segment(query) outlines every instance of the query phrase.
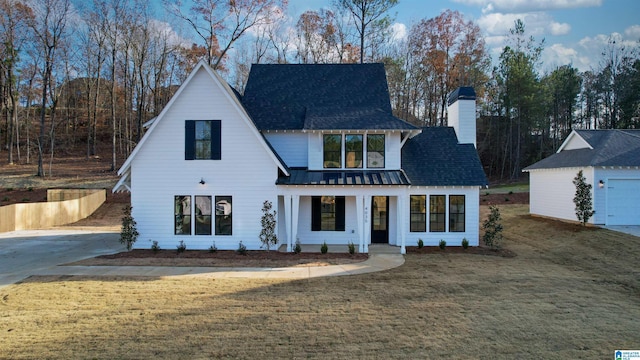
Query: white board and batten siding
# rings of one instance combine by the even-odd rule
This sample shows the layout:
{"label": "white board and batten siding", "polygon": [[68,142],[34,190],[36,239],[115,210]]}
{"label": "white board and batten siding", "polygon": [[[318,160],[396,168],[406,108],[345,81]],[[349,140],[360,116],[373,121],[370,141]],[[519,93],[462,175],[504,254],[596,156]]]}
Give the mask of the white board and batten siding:
{"label": "white board and batten siding", "polygon": [[264,135],[276,152],[282,159],[288,167],[308,167],[308,140],[309,134],[299,131],[270,131],[264,133]]}
{"label": "white board and batten siding", "polygon": [[[401,166],[401,135],[399,131],[385,131],[385,170],[399,170]],[[310,132],[308,139],[308,166],[309,170],[324,170],[323,165],[323,159],[324,155],[323,148],[323,132]],[[341,148],[342,154],[342,166],[344,167],[345,152],[344,139],[344,134]],[[363,163],[366,167],[366,139],[364,139],[363,148]],[[359,132],[348,132],[348,134],[361,134],[365,135],[369,132]],[[371,132],[371,134],[378,134],[381,132]],[[374,170],[382,170],[379,167]],[[360,169],[349,169],[352,170],[362,170]]]}
{"label": "white board and batten siding", "polygon": [[[594,191],[596,214],[594,216],[596,224],[615,225],[640,225],[640,170],[636,169],[616,168],[595,168]],[[604,183],[603,188],[599,188],[597,184],[601,179]]]}
{"label": "white board and batten siding", "polygon": [[[175,249],[180,240],[184,240],[188,249],[208,249],[214,242],[219,249],[237,249],[240,240],[250,249],[259,249],[260,222],[262,203],[267,199],[277,206],[277,193],[274,184],[277,178],[277,166],[248,123],[243,120],[241,113],[224,88],[201,68],[170,106],[135,157],[131,163],[133,215],[137,222],[140,235],[134,248],[150,248],[152,241],[157,241],[162,249]],[[174,235],[174,199],[176,195],[192,195],[192,209],[195,203],[193,196],[200,195],[212,196],[213,203],[216,196],[232,196],[232,236]],[[185,160],[185,120],[221,120],[221,131],[222,153],[221,160]],[[215,214],[211,221],[215,224]],[[203,178],[205,185],[199,183]]]}
{"label": "white board and batten siding", "polygon": [[[530,212],[531,214],[557,218],[572,221],[577,221],[573,199],[575,195],[575,186],[572,181],[581,169],[588,183],[594,184],[593,168],[588,168],[566,168],[543,170],[536,170],[530,171]],[[588,223],[594,223],[593,216]],[[594,208],[597,202],[594,201]]]}
{"label": "white board and batten siding", "polygon": [[[406,230],[406,246],[417,246],[418,240],[422,239],[425,246],[438,246],[441,239],[446,241],[447,246],[461,246],[462,240],[466,238],[469,242],[469,246],[478,246],[479,242],[479,187],[412,187],[408,192],[405,211],[407,211],[405,219],[407,219]],[[426,195],[427,219],[427,232],[410,232],[409,199],[409,195]],[[428,227],[429,219],[429,195],[446,195],[446,199],[447,203],[445,217],[445,232],[430,232]],[[449,195],[465,195],[465,232],[449,232],[448,223],[449,225]]]}

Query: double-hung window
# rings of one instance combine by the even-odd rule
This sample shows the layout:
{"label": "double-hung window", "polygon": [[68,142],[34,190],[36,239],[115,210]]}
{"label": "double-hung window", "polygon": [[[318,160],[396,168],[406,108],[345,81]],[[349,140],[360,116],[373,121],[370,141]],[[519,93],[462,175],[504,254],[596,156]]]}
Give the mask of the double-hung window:
{"label": "double-hung window", "polygon": [[232,196],[215,196],[215,202],[216,206],[215,211],[216,216],[215,219],[215,235],[232,235]]}
{"label": "double-hung window", "polygon": [[221,120],[187,120],[185,123],[185,160],[221,160]]}
{"label": "double-hung window", "polygon": [[426,232],[426,195],[410,195],[410,232]]}
{"label": "double-hung window", "polygon": [[363,168],[363,135],[354,134],[349,134],[345,136],[345,168]]}
{"label": "double-hung window", "polygon": [[341,168],[341,150],[342,135],[328,134],[323,135],[323,168]]}
{"label": "double-hung window", "polygon": [[178,195],[174,197],[174,235],[191,235],[191,196]]}
{"label": "double-hung window", "polygon": [[367,168],[385,168],[385,134],[367,134]]}
{"label": "double-hung window", "polygon": [[429,212],[429,232],[445,232],[446,230],[445,226],[446,208],[446,195],[430,195]]}
{"label": "double-hung window", "polygon": [[465,232],[465,195],[449,195],[449,232]]}

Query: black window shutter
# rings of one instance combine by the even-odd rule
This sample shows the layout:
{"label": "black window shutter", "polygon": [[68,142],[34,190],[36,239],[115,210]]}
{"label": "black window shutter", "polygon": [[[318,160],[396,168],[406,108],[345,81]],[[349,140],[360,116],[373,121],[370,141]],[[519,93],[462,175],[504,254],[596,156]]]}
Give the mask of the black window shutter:
{"label": "black window shutter", "polygon": [[216,160],[221,160],[221,120],[213,120],[211,123],[211,159]]}
{"label": "black window shutter", "polygon": [[345,231],[345,197],[343,196],[336,196],[335,199],[336,222],[335,226],[335,230],[338,231]]}
{"label": "black window shutter", "polygon": [[311,223],[312,231],[320,231],[321,229],[321,197],[315,196],[313,197],[312,198],[312,205],[311,203],[312,209],[311,208],[312,216]]}
{"label": "black window shutter", "polygon": [[195,160],[195,120],[186,120],[185,123],[185,160]]}

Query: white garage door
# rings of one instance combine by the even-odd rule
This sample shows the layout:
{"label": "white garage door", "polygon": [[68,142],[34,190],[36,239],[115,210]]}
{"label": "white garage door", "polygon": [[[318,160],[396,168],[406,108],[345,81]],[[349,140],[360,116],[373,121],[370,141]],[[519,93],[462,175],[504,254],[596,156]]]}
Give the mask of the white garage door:
{"label": "white garage door", "polygon": [[609,179],[607,187],[607,225],[640,225],[640,179]]}

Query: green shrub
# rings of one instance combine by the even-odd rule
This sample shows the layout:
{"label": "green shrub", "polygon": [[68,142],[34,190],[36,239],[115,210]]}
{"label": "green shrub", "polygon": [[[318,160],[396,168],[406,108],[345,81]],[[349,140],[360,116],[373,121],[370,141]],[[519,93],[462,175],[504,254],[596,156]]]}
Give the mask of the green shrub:
{"label": "green shrub", "polygon": [[299,240],[296,240],[296,242],[294,248],[294,253],[297,254],[301,253],[301,245]]}
{"label": "green shrub", "polygon": [[27,191],[32,192],[33,191],[33,187],[29,187],[28,186]]}
{"label": "green shrub", "polygon": [[464,237],[461,244],[464,249],[467,249],[469,245],[469,241],[465,238]]}
{"label": "green shrub", "polygon": [[124,244],[129,252],[136,241],[138,236],[139,236],[139,232],[137,231],[136,222],[131,214],[132,207],[128,205],[123,208],[124,214],[122,218],[122,224],[120,236],[120,243]]}
{"label": "green shrub", "polygon": [[240,241],[237,249],[236,252],[241,255],[247,255],[247,249],[245,245]]}
{"label": "green shrub", "polygon": [[509,193],[507,194],[512,195],[513,193],[513,191],[509,191]]}
{"label": "green shrub", "polygon": [[321,246],[321,252],[322,254],[326,254],[328,251],[328,246],[325,241]]}
{"label": "green shrub", "polygon": [[209,247],[209,251],[210,253],[214,253],[218,250],[215,244],[215,240],[212,245]]}
{"label": "green shrub", "polygon": [[355,253],[355,246],[353,242],[349,242],[348,246],[348,250],[349,254],[354,255]]}
{"label": "green shrub", "polygon": [[493,249],[499,249],[502,238],[502,233],[503,227],[501,223],[501,217],[500,213],[499,208],[494,205],[489,207],[490,212],[487,218],[483,223],[483,231],[484,229],[483,241],[485,245]]}
{"label": "green shrub", "polygon": [[5,202],[10,200],[10,198],[6,196],[1,200]]}
{"label": "green shrub", "polygon": [[424,247],[424,243],[422,239],[418,239],[417,244],[418,248],[420,249]]}
{"label": "green shrub", "polygon": [[446,248],[446,241],[442,239],[441,239],[439,243],[439,247],[442,251],[443,250]]}
{"label": "green shrub", "polygon": [[7,190],[5,191],[9,191],[8,192],[15,190],[13,188],[9,187],[5,189]]}
{"label": "green shrub", "polygon": [[185,252],[187,247],[183,240],[180,240],[180,241],[176,248],[177,248],[177,253],[179,254]]}
{"label": "green shrub", "polygon": [[160,250],[161,250],[160,246],[158,245],[158,241],[153,241],[151,246],[151,250],[155,253],[156,253]]}
{"label": "green shrub", "polygon": [[20,201],[25,202],[29,202],[30,200],[30,198],[24,198]]}

